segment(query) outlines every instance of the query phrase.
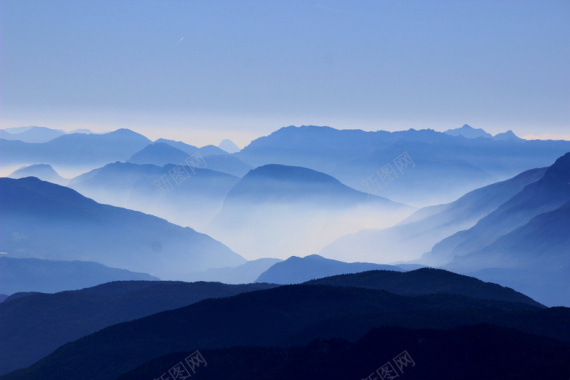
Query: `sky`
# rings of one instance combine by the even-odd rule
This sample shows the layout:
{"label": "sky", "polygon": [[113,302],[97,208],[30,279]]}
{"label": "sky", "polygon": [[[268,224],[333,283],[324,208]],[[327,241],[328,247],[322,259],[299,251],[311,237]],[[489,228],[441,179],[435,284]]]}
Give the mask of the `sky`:
{"label": "sky", "polygon": [[67,130],[86,128],[98,133],[127,127],[154,139],[161,137],[179,140],[195,145],[217,144],[226,137],[243,147],[253,139],[289,125],[327,125],[338,129],[393,130],[433,128],[440,131],[468,124],[494,134],[511,129],[520,137],[570,138],[570,1],[541,0],[382,1],[246,0],[154,0],[122,1],[0,0],[0,128],[36,125]]}

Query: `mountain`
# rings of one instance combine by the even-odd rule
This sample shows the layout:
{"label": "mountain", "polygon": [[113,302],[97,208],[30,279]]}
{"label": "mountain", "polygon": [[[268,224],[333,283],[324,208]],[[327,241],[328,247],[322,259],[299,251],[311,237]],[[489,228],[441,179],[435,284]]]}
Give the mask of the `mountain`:
{"label": "mountain", "polygon": [[176,148],[169,144],[163,143],[154,143],[145,147],[140,151],[131,156],[127,162],[141,165],[148,164],[159,166],[163,166],[167,164],[173,164],[184,163],[184,161],[188,156],[188,154],[181,150]]}
{"label": "mountain", "polygon": [[[163,312],[132,321],[112,326],[61,347],[29,368],[6,375],[1,379],[44,379],[71,378],[81,371],[84,380],[109,379],[114,378],[150,360],[167,354],[236,346],[292,346],[305,345],[316,339],[328,339],[332,337],[347,339],[358,339],[374,327],[396,325],[405,327],[447,329],[462,325],[475,325],[483,322],[511,328],[568,342],[570,335],[564,328],[570,315],[569,309],[539,309],[525,304],[473,299],[455,295],[437,295],[406,297],[375,290],[313,285],[293,285],[241,294],[230,298],[205,300],[179,309]],[[485,337],[487,342],[492,339],[492,335]]]}
{"label": "mountain", "polygon": [[144,164],[150,164],[158,166],[163,166],[168,164],[192,166],[196,168],[206,168],[228,174],[241,177],[251,170],[251,166],[247,165],[236,157],[230,155],[225,152],[221,152],[217,147],[209,146],[198,148],[179,142],[161,139],[133,155],[128,161],[129,163]]}
{"label": "mountain", "polygon": [[[108,283],[94,287],[75,291],[69,291],[52,294],[31,294],[21,298],[11,297],[0,305],[0,322],[3,327],[0,331],[0,350],[4,353],[0,359],[0,374],[31,365],[63,344],[73,341],[111,325],[151,315],[159,312],[189,305],[208,298],[227,297],[246,292],[271,288],[276,286],[266,284],[232,285],[199,282],[195,283],[150,281],[122,281]],[[38,316],[41,316],[41,323],[38,323]]]}
{"label": "mountain", "polygon": [[20,141],[11,141],[0,138],[0,151],[2,155],[2,161],[5,166],[14,165],[43,163],[68,167],[76,167],[102,165],[117,161],[125,161],[135,153],[151,143],[146,137],[127,129],[120,129],[113,132],[102,134],[91,134],[77,133],[64,135],[43,143],[27,143]]}
{"label": "mountain", "polygon": [[202,156],[206,157],[211,156],[226,155],[229,153],[224,150],[220,149],[220,148],[213,145],[207,145],[205,146],[200,148],[199,151]]}
{"label": "mountain", "polygon": [[0,294],[0,303],[4,302],[9,296],[5,294]]}
{"label": "mountain", "polygon": [[363,272],[373,270],[382,270],[401,271],[401,269],[395,266],[366,263],[349,263],[327,259],[317,255],[312,255],[302,258],[293,256],[284,261],[276,263],[264,272],[257,278],[256,282],[263,283],[286,284],[299,284],[314,279],[342,274]]}
{"label": "mountain", "polygon": [[380,260],[384,262],[396,262],[404,260],[415,260],[434,246],[438,242],[460,231],[471,228],[481,219],[522,190],[527,185],[537,181],[545,174],[547,168],[526,171],[508,180],[492,184],[475,190],[450,203],[422,208],[397,225],[386,229],[373,229],[360,231],[340,238],[324,248],[320,253],[323,256],[336,259],[342,259],[350,251],[352,259],[365,261]]}
{"label": "mountain", "polygon": [[0,130],[0,138],[8,140],[16,140],[29,143],[44,143],[66,134],[64,131],[52,129],[44,127],[32,126],[34,127],[26,127],[23,129],[8,129]]}
{"label": "mountain", "polygon": [[548,305],[570,306],[570,246],[570,236],[567,228],[570,224],[570,200],[555,210],[541,214],[533,218],[526,224],[506,234],[481,250],[457,257],[446,266],[458,271],[465,272],[483,279],[495,281],[518,289]]}
{"label": "mountain", "polygon": [[273,265],[281,261],[280,259],[268,258],[255,259],[235,267],[217,268],[210,269],[200,272],[192,273],[188,275],[189,280],[194,281],[217,281],[229,284],[242,284],[253,283],[259,276]]}
{"label": "mountain", "polygon": [[[386,379],[396,374],[400,377],[412,380],[437,379],[479,379],[486,378],[501,379],[564,378],[558,375],[570,373],[570,365],[566,359],[570,354],[570,345],[556,340],[541,337],[502,327],[482,325],[457,327],[449,330],[408,329],[384,326],[370,331],[355,342],[335,338],[315,341],[305,345],[291,348],[273,347],[237,347],[198,351],[204,360],[193,367],[197,378],[208,380],[270,379],[275,380],[296,379],[301,380],[324,379]],[[137,380],[145,378],[159,378],[177,363],[186,363],[185,359],[196,353],[189,351],[169,354],[152,360],[121,376],[116,380]],[[493,337],[493,344],[489,344],[489,337]]]}
{"label": "mountain", "polygon": [[39,258],[53,260],[70,260],[93,261],[112,267],[147,273],[165,279],[183,279],[187,273],[210,268],[243,264],[244,259],[219,242],[190,228],[183,228],[156,217],[138,212],[97,203],[68,188],[41,181],[33,177],[21,179],[0,178],[0,212],[3,216],[0,222],[0,240],[7,257],[24,258]]}
{"label": "mountain", "polygon": [[497,134],[494,137],[495,140],[514,141],[522,141],[522,139],[521,139],[517,136],[510,130],[509,130],[506,132]]}
{"label": "mountain", "polygon": [[74,178],[70,182],[69,186],[86,196],[99,202],[141,211],[164,218],[174,223],[195,228],[203,228],[219,211],[228,192],[239,181],[237,177],[207,169],[192,168],[187,166],[166,165],[163,167],[116,162],[94,170]]}
{"label": "mountain", "polygon": [[45,164],[36,164],[34,165],[26,166],[19,169],[10,174],[10,178],[18,179],[32,176],[40,179],[46,181],[61,185],[67,185],[68,180],[62,177],[55,171],[51,165]]}
{"label": "mountain", "polygon": [[111,281],[128,280],[159,280],[147,274],[130,272],[126,270],[111,268],[93,262],[71,261],[58,261],[35,259],[12,258],[2,254],[0,258],[0,272],[2,276],[0,280],[0,292],[7,294],[30,291],[51,293],[61,291],[79,289],[100,284]]}
{"label": "mountain", "polygon": [[460,136],[471,139],[476,138],[492,138],[493,136],[482,129],[476,129],[466,124],[460,128],[448,130],[444,132],[452,136]]}
{"label": "mountain", "polygon": [[527,223],[534,217],[546,212],[554,210],[570,200],[570,187],[567,182],[570,177],[570,152],[557,159],[555,163],[547,169],[543,177],[537,181],[528,185],[522,190],[500,206],[477,222],[475,226],[467,230],[459,232],[443,240],[434,246],[430,252],[422,256],[421,262],[428,265],[441,265],[450,261],[456,256],[462,256],[482,249],[489,245],[502,236]]}
{"label": "mountain", "polygon": [[217,147],[227,152],[228,153],[235,153],[240,151],[241,149],[232,141],[228,139],[224,139]]}
{"label": "mountain", "polygon": [[272,164],[306,167],[332,176],[350,187],[404,203],[419,206],[447,203],[477,188],[510,178],[526,170],[551,165],[555,159],[570,150],[570,141],[520,141],[516,145],[509,141],[486,138],[469,139],[431,130],[413,130],[394,132],[379,131],[369,132],[358,130],[338,130],[328,127],[306,126],[299,127],[289,126],[255,140],[235,155],[253,167]]}
{"label": "mountain", "polygon": [[188,155],[191,155],[196,153],[199,149],[200,148],[185,143],[180,141],[170,140],[161,138],[155,141],[155,145],[157,143],[162,143],[167,144],[179,150],[184,152]]}
{"label": "mountain", "polygon": [[341,234],[362,229],[371,225],[385,225],[399,221],[410,213],[412,209],[384,198],[371,196],[347,187],[331,176],[305,168],[280,165],[266,165],[252,170],[241,179],[230,191],[225,198],[222,209],[206,229],[209,234],[231,246],[251,259],[270,256],[287,259],[292,251],[300,255],[306,255],[316,252]]}
{"label": "mountain", "polygon": [[478,299],[483,299],[522,303],[538,307],[545,307],[533,299],[512,289],[492,283],[484,282],[478,279],[439,269],[427,268],[423,268],[406,272],[390,270],[376,270],[359,273],[338,275],[309,281],[305,284],[366,288],[370,289],[381,290],[400,295],[409,296],[432,294],[452,294],[465,296]]}

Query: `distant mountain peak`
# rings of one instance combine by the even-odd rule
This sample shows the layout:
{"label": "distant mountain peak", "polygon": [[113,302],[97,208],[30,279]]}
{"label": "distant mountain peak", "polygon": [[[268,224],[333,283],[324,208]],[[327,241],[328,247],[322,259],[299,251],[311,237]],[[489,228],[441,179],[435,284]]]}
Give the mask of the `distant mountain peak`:
{"label": "distant mountain peak", "polygon": [[495,135],[494,138],[495,140],[510,141],[514,141],[521,140],[512,130],[508,130],[508,131]]}
{"label": "distant mountain peak", "polygon": [[229,139],[224,139],[217,147],[229,153],[235,153],[240,151],[241,150],[234,142]]}
{"label": "distant mountain peak", "polygon": [[449,135],[456,136],[461,136],[467,138],[481,138],[479,137],[488,138],[492,138],[493,136],[482,129],[476,129],[472,127],[465,123],[461,128],[454,129],[450,129],[444,132]]}

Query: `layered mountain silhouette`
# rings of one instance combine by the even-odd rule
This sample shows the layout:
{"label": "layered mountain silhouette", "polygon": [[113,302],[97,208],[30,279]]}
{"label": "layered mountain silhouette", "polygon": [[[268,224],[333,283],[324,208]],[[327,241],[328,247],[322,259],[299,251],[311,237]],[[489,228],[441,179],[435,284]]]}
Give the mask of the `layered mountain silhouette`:
{"label": "layered mountain silhouette", "polygon": [[464,296],[439,294],[407,297],[370,289],[313,285],[292,285],[242,294],[228,298],[207,300],[175,310],[162,312],[141,319],[112,326],[61,347],[30,368],[5,375],[3,379],[29,379],[34,378],[50,379],[71,377],[80,371],[85,379],[105,379],[114,378],[151,360],[172,353],[236,346],[276,346],[287,347],[305,345],[315,340],[332,338],[359,339],[372,328],[386,325],[419,328],[449,329],[457,326],[490,323],[568,342],[570,335],[564,328],[570,315],[568,309],[545,309],[521,303],[476,299]]}
{"label": "layered mountain silhouette", "polygon": [[[0,348],[3,354],[0,360],[0,374],[31,365],[60,346],[111,325],[147,316],[161,311],[173,309],[192,304],[207,298],[227,297],[246,292],[276,287],[268,284],[234,285],[200,282],[194,283],[151,281],[120,281],[75,291],[69,291],[52,294],[33,293],[24,295],[16,294],[0,305],[0,319],[2,327],[0,331]],[[41,316],[41,323],[38,323],[38,316]]]}
{"label": "layered mountain silhouette", "polygon": [[364,228],[368,225],[398,221],[409,214],[413,210],[404,205],[357,191],[344,185],[331,176],[305,168],[280,165],[265,165],[249,172],[229,192],[219,213],[205,231],[251,258],[271,257],[288,258],[292,253],[305,254],[314,253],[340,235]]}
{"label": "layered mountain silhouette", "polygon": [[281,262],[276,263],[269,268],[258,277],[256,282],[280,284],[299,284],[314,279],[341,274],[354,273],[381,269],[395,271],[401,271],[402,269],[395,266],[366,263],[348,263],[340,261],[327,259],[317,255],[312,255],[302,258],[293,256]]}
{"label": "layered mountain silhouette", "polygon": [[215,216],[220,209],[227,194],[239,179],[227,174],[210,170],[170,164],[163,167],[117,162],[89,172],[72,179],[69,186],[86,196],[100,202],[145,212],[161,217],[180,225],[196,228],[202,228]]}
{"label": "layered mountain silhouette", "polygon": [[[357,130],[338,130],[327,127],[306,126],[296,127],[290,126],[255,140],[235,155],[253,167],[269,164],[279,164],[305,167],[331,175],[347,185],[362,191],[369,191],[370,181],[376,181],[379,186],[374,187],[373,193],[400,202],[415,205],[446,203],[458,198],[469,191],[516,175],[532,168],[548,166],[558,157],[570,150],[570,141],[520,141],[514,145],[510,140],[482,138],[471,139],[430,130],[412,130],[396,132],[368,132]],[[414,165],[410,162],[405,165],[401,159],[404,152],[410,157]],[[392,176],[377,176],[383,170]]]}
{"label": "layered mountain silhouette", "polygon": [[33,165],[25,166],[13,172],[9,177],[18,179],[33,176],[31,177],[36,177],[44,181],[46,181],[61,185],[65,185],[70,181],[60,176],[51,165],[47,164],[35,164]]}
{"label": "layered mountain silhouette", "polygon": [[453,235],[434,246],[430,253],[423,256],[423,262],[433,264],[448,262],[456,256],[462,256],[481,249],[491,244],[500,237],[527,223],[534,217],[546,212],[554,210],[570,200],[570,187],[568,183],[570,176],[570,152],[557,159],[555,163],[549,167],[541,179],[528,185],[522,190],[485,217],[478,221],[476,225],[467,230],[459,232]]}
{"label": "layered mountain silhouette", "polygon": [[44,163],[68,167],[101,165],[117,161],[125,161],[152,142],[145,137],[128,129],[120,129],[113,132],[102,134],[91,134],[77,133],[64,135],[43,143],[30,143],[0,139],[0,151],[2,155],[2,161],[4,165],[12,165]]}
{"label": "layered mountain silhouette", "polygon": [[60,291],[78,289],[93,286],[112,281],[129,280],[158,280],[158,278],[142,273],[136,273],[121,269],[110,268],[98,263],[79,261],[57,261],[38,259],[13,258],[2,255],[0,259],[0,271],[2,275],[0,279],[0,292],[7,294],[30,291],[52,293]]}
{"label": "layered mountain silhouette", "polygon": [[246,261],[219,242],[190,228],[183,228],[156,217],[138,212],[97,203],[70,189],[29,177],[22,179],[0,178],[0,211],[2,215],[0,233],[3,249],[9,257],[24,258],[40,258],[54,260],[70,260],[93,261],[112,267],[147,273],[165,279],[181,279],[188,273],[215,267],[236,266]]}
{"label": "layered mountain silhouette", "polygon": [[346,252],[351,252],[352,259],[375,262],[391,262],[416,259],[429,250],[438,242],[458,232],[472,227],[482,218],[493,211],[502,204],[518,193],[527,185],[537,181],[544,175],[546,168],[528,170],[510,179],[483,187],[468,193],[457,200],[447,204],[425,207],[417,211],[398,225],[381,230],[375,229],[360,231],[354,234],[342,237],[323,249],[320,254],[326,257],[340,259],[346,256]]}

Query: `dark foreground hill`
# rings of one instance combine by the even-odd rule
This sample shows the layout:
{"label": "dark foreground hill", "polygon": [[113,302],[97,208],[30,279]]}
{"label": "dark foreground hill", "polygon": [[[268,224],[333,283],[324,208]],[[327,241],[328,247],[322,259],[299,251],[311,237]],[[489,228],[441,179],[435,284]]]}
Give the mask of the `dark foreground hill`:
{"label": "dark foreground hill", "polygon": [[77,291],[69,291],[53,294],[44,294],[40,293],[24,295],[16,294],[0,304],[0,374],[31,365],[60,346],[106,327],[114,324],[147,316],[159,312],[186,306],[207,298],[216,298],[232,296],[244,292],[271,288],[275,286],[267,284],[233,285],[200,282],[192,283],[152,281],[124,281],[109,283]]}
{"label": "dark foreground hill", "polygon": [[445,329],[457,326],[490,323],[513,328],[570,342],[569,309],[542,309],[523,304],[474,299],[455,295],[434,295],[406,297],[376,290],[312,285],[292,285],[238,295],[230,298],[205,300],[193,305],[112,326],[62,347],[29,368],[6,375],[2,379],[50,379],[73,378],[80,372],[83,380],[112,379],[153,359],[170,353],[236,346],[290,346],[307,344],[315,339],[336,337],[356,340],[372,328],[384,325]]}
{"label": "dark foreground hill", "polygon": [[[425,329],[408,329],[396,327],[383,327],[372,330],[354,343],[339,339],[315,341],[305,346],[290,348],[264,347],[236,347],[212,350],[199,350],[204,361],[194,368],[197,379],[210,380],[234,380],[257,379],[271,380],[358,379],[382,379],[376,370],[387,379],[396,374],[403,379],[417,380],[434,379],[440,380],[453,379],[565,379],[570,371],[570,344],[521,332],[516,330],[488,325],[474,325],[454,328],[446,331]],[[192,352],[170,354],[151,361],[121,376],[116,380],[156,379],[189,356]]]}
{"label": "dark foreground hill", "polygon": [[482,281],[478,279],[439,269],[427,268],[422,268],[413,271],[403,272],[380,270],[369,271],[361,273],[341,275],[318,279],[307,282],[308,284],[365,288],[369,289],[384,290],[396,294],[409,296],[431,294],[457,294],[479,299],[484,299],[517,302],[539,307],[544,307],[529,297],[514,290],[492,283]]}

